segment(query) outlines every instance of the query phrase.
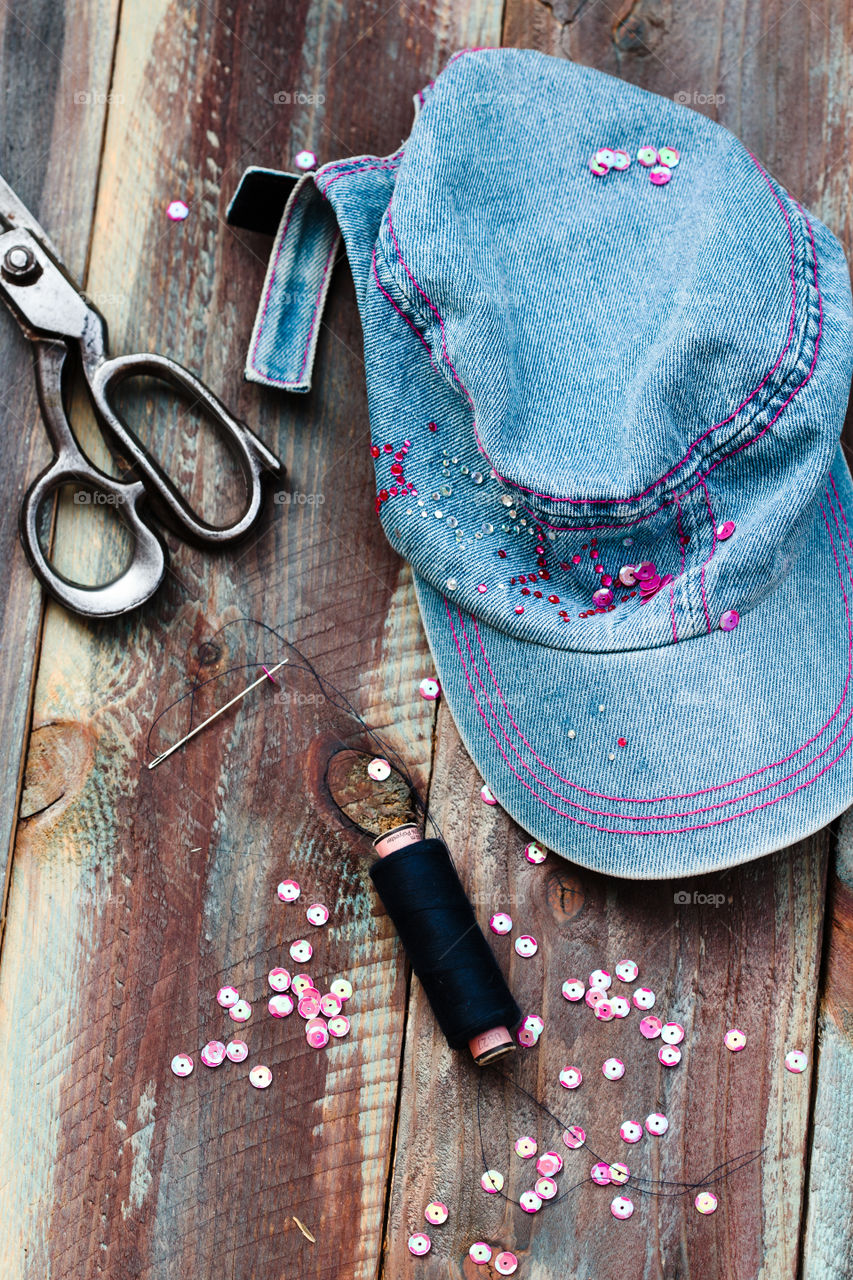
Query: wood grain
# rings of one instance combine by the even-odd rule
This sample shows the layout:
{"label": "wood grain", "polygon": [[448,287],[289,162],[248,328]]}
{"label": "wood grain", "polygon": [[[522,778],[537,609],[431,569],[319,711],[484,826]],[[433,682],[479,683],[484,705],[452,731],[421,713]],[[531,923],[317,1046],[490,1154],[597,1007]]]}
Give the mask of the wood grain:
{"label": "wood grain", "polygon": [[[527,837],[503,814],[480,803],[479,781],[445,708],[441,710],[431,800],[484,927],[492,911],[508,910],[519,932],[532,933],[542,943],[534,959],[519,959],[508,936],[492,942],[523,1011],[542,1015],[546,1026],[538,1046],[518,1053],[504,1072],[568,1124],[581,1124],[597,1157],[624,1161],[638,1177],[692,1184],[726,1161],[760,1151],[761,1156],[715,1190],[721,1206],[711,1218],[697,1214],[691,1192],[657,1199],[628,1184],[636,1209],[630,1221],[616,1222],[609,1211],[614,1188],[594,1186],[587,1177],[596,1156],[566,1150],[557,1126],[518,1090],[446,1048],[416,981],[412,983],[385,1274],[395,1277],[482,1275],[465,1255],[476,1239],[517,1252],[521,1275],[547,1280],[569,1275],[600,1280],[717,1280],[783,1280],[797,1275],[798,1241],[791,1224],[799,1221],[807,1146],[810,1079],[784,1070],[784,1051],[812,1043],[829,833],[725,874],[646,884],[593,875],[553,855],[534,868],[522,856]],[[623,1022],[599,1023],[585,1004],[570,1005],[561,997],[561,982],[626,958],[640,964],[638,983],[656,991],[655,1013],[685,1026],[684,1062],[670,1070],[657,1063],[658,1042],[642,1039],[636,1010]],[[487,1165],[506,1175],[506,1193],[515,1200],[538,1176],[511,1150],[515,1138],[527,1133],[566,1158],[560,1188],[572,1193],[531,1217],[502,1197],[485,1194],[476,1101],[482,1078],[482,1130]],[[433,1229],[431,1255],[413,1260],[405,1242],[419,1226],[425,1204],[436,1195],[452,1208],[447,1226]],[[623,1120],[643,1120],[652,1111],[663,1111],[671,1121],[667,1135],[627,1146],[618,1135]],[[561,1089],[557,1076],[564,1065],[577,1065],[585,1078],[576,1093]],[[742,1054],[729,1053],[722,1040],[730,1026],[745,1029],[749,1042]],[[606,1081],[600,1064],[613,1055],[627,1066],[623,1081]]]}
{"label": "wood grain", "polygon": [[[0,171],[60,246],[70,271],[82,275],[91,229],[118,4],[117,0],[84,0],[70,13],[50,0],[33,0],[18,12],[5,5],[0,12]],[[0,773],[0,934],[2,940],[10,850],[14,835],[41,624],[41,591],[32,576],[18,538],[18,511],[27,487],[51,457],[38,412],[30,346],[5,310],[0,322],[0,365],[5,373],[0,402],[0,466],[6,478],[5,500],[0,506],[0,561],[4,566],[4,589],[0,596],[0,629],[5,676],[0,682],[0,739],[4,744]]]}
{"label": "wood grain", "polygon": [[[331,750],[343,730],[314,686],[298,677],[224,720],[154,773],[144,772],[146,728],[208,658],[205,675],[276,652],[251,626],[225,632],[218,656],[199,647],[221,624],[247,613],[283,629],[387,737],[426,786],[433,709],[417,695],[418,680],[431,672],[407,570],[388,547],[372,514],[372,476],[359,327],[351,284],[341,269],[321,337],[316,391],[294,401],[241,382],[242,363],[270,243],[225,228],[223,210],[246,163],[278,164],[306,145],[328,160],[352,151],[392,151],[410,127],[412,93],[434,75],[454,47],[496,37],[496,8],[474,16],[432,4],[347,14],[330,4],[183,6],[124,0],[86,286],[105,302],[114,350],[159,348],[193,368],[282,456],[291,488],[316,497],[311,504],[270,505],[257,535],[234,555],[208,556],[174,542],[170,574],[158,598],[132,619],[89,626],[49,606],[34,708],[28,786],[10,883],[7,943],[0,978],[0,1144],[0,1275],[11,1280],[124,1280],[216,1275],[236,1280],[284,1275],[366,1277],[377,1272],[404,1020],[406,979],[388,922],[378,915],[359,837],[342,831],[322,793],[320,747]],[[326,901],[333,918],[314,938],[313,974],[325,984],[342,971],[354,982],[351,1037],[319,1053],[307,1047],[301,1021],[275,1022],[264,1010],[266,972],[305,931],[304,900]],[[208,514],[226,486],[222,453],[201,427],[146,390],[133,419],[194,502]],[[226,978],[255,1000],[248,1063],[175,1079],[169,1059],[233,1028],[212,998]],[[116,569],[123,553],[107,522],[70,504],[58,513],[59,562],[97,581]],[[303,909],[278,902],[274,885],[289,871],[304,885]],[[237,672],[201,695],[199,711],[209,710],[245,679]],[[247,1068],[259,1060],[271,1066],[275,1081],[266,1093],[248,1087]],[[178,196],[191,206],[185,223],[168,223],[164,206]],[[160,724],[161,746],[183,729],[177,712]],[[316,98],[306,105],[275,100],[282,93]],[[313,1246],[292,1221],[295,1214],[317,1238]]]}

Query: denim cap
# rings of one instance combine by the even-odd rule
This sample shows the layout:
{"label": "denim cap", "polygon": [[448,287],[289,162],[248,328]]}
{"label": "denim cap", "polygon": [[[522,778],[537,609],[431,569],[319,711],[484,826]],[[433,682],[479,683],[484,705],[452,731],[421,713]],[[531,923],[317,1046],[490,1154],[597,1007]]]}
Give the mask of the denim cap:
{"label": "denim cap", "polygon": [[[363,323],[377,511],[391,544],[412,564],[421,612],[446,699],[469,752],[496,799],[535,840],[584,866],[630,878],[663,878],[724,868],[786,846],[818,830],[853,801],[851,591],[853,492],[839,442],[851,375],[851,298],[845,255],[830,232],[796,203],[729,131],[687,108],[587,68],[531,51],[503,49],[460,53],[420,96],[413,132],[396,154],[328,164],[300,182],[282,219],[250,353],[248,377],[298,389],[306,384],[338,228],[343,233]],[[601,148],[627,153],[604,173],[589,168]],[[637,160],[642,147],[665,157],[665,174]]]}

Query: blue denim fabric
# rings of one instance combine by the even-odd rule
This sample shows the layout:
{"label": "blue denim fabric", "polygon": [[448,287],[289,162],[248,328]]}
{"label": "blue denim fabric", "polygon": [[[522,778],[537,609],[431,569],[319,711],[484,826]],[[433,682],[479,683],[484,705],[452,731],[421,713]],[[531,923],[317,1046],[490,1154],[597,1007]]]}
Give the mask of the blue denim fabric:
{"label": "blue denim fabric", "polygon": [[[697,113],[591,70],[529,51],[491,50],[459,54],[426,92],[410,138],[391,158],[362,157],[322,168],[293,198],[294,208],[333,209],[345,241],[362,317],[379,514],[390,542],[413,564],[422,614],[446,697],[470,753],[496,796],[526,832],[579,863],[622,876],[652,878],[719,869],[782,847],[817,830],[853,801],[851,638],[853,489],[838,443],[850,383],[853,324],[847,267],[838,241],[791,198],[729,132]],[[255,339],[266,365],[287,386],[306,381],[306,315],[314,317],[334,227],[324,213],[311,254],[292,254],[293,270],[317,295],[297,325],[275,303],[288,275],[273,280]],[[597,611],[592,598],[603,577],[648,560],[670,581],[648,601],[619,588],[611,610]],[[682,156],[667,186],[654,186],[635,156],[643,145],[676,147]],[[603,145],[630,153],[630,168],[595,177],[588,160]],[[731,610],[741,618],[733,631],[719,628]]]}

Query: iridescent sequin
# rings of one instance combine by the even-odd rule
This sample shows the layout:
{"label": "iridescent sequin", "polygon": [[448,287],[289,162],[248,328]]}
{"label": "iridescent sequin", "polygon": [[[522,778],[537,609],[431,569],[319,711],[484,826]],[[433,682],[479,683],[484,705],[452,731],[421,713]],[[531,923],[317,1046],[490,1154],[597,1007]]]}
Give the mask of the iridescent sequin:
{"label": "iridescent sequin", "polygon": [[615,1018],[619,1019],[627,1017],[630,1012],[630,1005],[627,1000],[620,996],[610,996],[609,1002]]}
{"label": "iridescent sequin", "polygon": [[335,1017],[341,1013],[342,1003],[341,999],[333,994],[330,993],[323,996],[320,1001],[320,1011],[323,1016],[327,1018]]}
{"label": "iridescent sequin", "polygon": [[706,1215],[714,1213],[718,1206],[718,1199],[712,1192],[704,1191],[697,1194],[694,1200],[695,1207],[700,1214]]}
{"label": "iridescent sequin", "polygon": [[541,1201],[553,1199],[557,1195],[558,1189],[557,1184],[551,1176],[542,1176],[536,1180],[533,1190]]}
{"label": "iridescent sequin", "polygon": [[290,987],[291,977],[289,971],[281,967],[275,967],[269,971],[268,978],[268,983],[271,989],[277,992],[284,992]]}
{"label": "iridescent sequin", "polygon": [[188,1054],[178,1053],[172,1059],[170,1065],[172,1072],[179,1077],[186,1077],[190,1075],[194,1068],[194,1063],[192,1058]]}
{"label": "iridescent sequin", "polygon": [[493,1264],[496,1271],[502,1276],[509,1276],[514,1274],[518,1267],[518,1260],[515,1254],[509,1251],[503,1251],[495,1256]]}
{"label": "iridescent sequin", "polygon": [[513,922],[511,917],[506,913],[495,913],[490,918],[489,924],[492,932],[498,935],[504,935],[511,932]]}
{"label": "iridescent sequin", "polygon": [[606,1059],[602,1066],[602,1071],[605,1077],[610,1080],[619,1080],[625,1075],[625,1067],[623,1062],[616,1057]]}
{"label": "iridescent sequin", "polygon": [[629,1198],[620,1196],[613,1199],[610,1206],[611,1212],[614,1217],[621,1220],[625,1220],[631,1217],[634,1211],[634,1207],[633,1203]]}
{"label": "iridescent sequin", "polygon": [[657,185],[665,185],[670,181],[672,174],[671,170],[667,165],[659,164],[652,167],[649,172],[649,179],[652,184]]}
{"label": "iridescent sequin", "polygon": [[350,999],[353,993],[353,988],[350,982],[342,977],[333,981],[330,985],[330,992],[335,996],[344,1002]]}
{"label": "iridescent sequin", "polygon": [[487,1193],[492,1194],[498,1193],[503,1189],[504,1183],[504,1176],[500,1171],[494,1170],[487,1170],[481,1177],[480,1182],[481,1186]]}
{"label": "iridescent sequin", "polygon": [[613,153],[612,168],[618,171],[622,171],[628,168],[631,162],[630,155],[626,152],[622,150],[615,150]]}
{"label": "iridescent sequin", "polygon": [[428,1253],[431,1247],[431,1242],[429,1236],[424,1233],[415,1233],[410,1236],[408,1240],[408,1247],[410,1252],[416,1256],[423,1256]]}
{"label": "iridescent sequin", "polygon": [[577,1002],[583,999],[585,989],[583,983],[576,979],[567,979],[562,985],[562,995],[568,1001],[573,1002]]}
{"label": "iridescent sequin", "polygon": [[307,150],[301,150],[294,156],[294,163],[296,167],[302,170],[310,170],[316,167],[317,162],[317,158],[313,151]]}
{"label": "iridescent sequin", "polygon": [[520,957],[527,958],[531,957],[538,951],[538,942],[532,935],[521,935],[515,940],[514,947],[515,951]]}
{"label": "iridescent sequin", "polygon": [[391,767],[388,761],[383,758],[374,758],[367,764],[367,772],[370,778],[379,782],[385,781],[391,775]]}
{"label": "iridescent sequin", "polygon": [[443,1202],[437,1201],[432,1201],[425,1207],[424,1214],[425,1219],[433,1225],[439,1225],[445,1223],[449,1215],[449,1211],[447,1207]]}
{"label": "iridescent sequin", "polygon": [[678,165],[680,158],[680,154],[677,149],[670,147],[661,147],[658,153],[659,159],[662,164],[672,169]]}
{"label": "iridescent sequin", "polygon": [[478,1265],[482,1265],[490,1261],[492,1256],[492,1251],[489,1245],[484,1242],[476,1242],[470,1246],[468,1253],[471,1261]]}
{"label": "iridescent sequin", "polygon": [[259,1064],[252,1068],[249,1073],[249,1080],[251,1085],[257,1089],[266,1089],[272,1083],[272,1073],[269,1067],[264,1065]]}
{"label": "iridescent sequin", "polygon": [[612,1005],[607,998],[598,1002],[594,1008],[594,1012],[597,1019],[601,1021],[612,1021],[615,1015]]}
{"label": "iridescent sequin", "polygon": [[804,1072],[808,1064],[807,1056],[803,1051],[793,1050],[788,1052],[785,1058],[785,1066],[788,1071],[792,1073],[797,1074]]}
{"label": "iridescent sequin", "polygon": [[585,1131],[579,1126],[572,1126],[563,1132],[562,1139],[565,1145],[570,1149],[577,1149],[584,1145],[586,1138]]}
{"label": "iridescent sequin", "polygon": [[234,987],[228,986],[224,986],[218,990],[216,997],[217,1003],[222,1007],[228,1009],[234,1006],[239,1000],[239,993]]}
{"label": "iridescent sequin", "polygon": [[643,1137],[643,1127],[637,1122],[628,1120],[622,1123],[620,1127],[620,1136],[622,1140],[629,1144],[635,1144]]}
{"label": "iridescent sequin", "polygon": [[316,1049],[325,1048],[329,1041],[330,1031],[321,1019],[312,1019],[306,1025],[306,1038],[309,1045]]}
{"label": "iridescent sequin", "polygon": [[537,1170],[539,1174],[545,1177],[552,1177],[563,1169],[563,1160],[559,1153],[552,1151],[548,1151],[537,1158]]}
{"label": "iridescent sequin", "polygon": [[173,221],[181,221],[186,219],[189,213],[189,208],[183,200],[178,199],[170,202],[166,211],[168,218]]}
{"label": "iridescent sequin", "polygon": [[207,1043],[201,1050],[200,1055],[202,1063],[208,1067],[213,1068],[218,1067],[225,1060],[226,1052],[225,1044],[223,1042],[214,1040]]}
{"label": "iridescent sequin", "polygon": [[681,1062],[682,1056],[681,1050],[676,1045],[663,1045],[658,1052],[658,1058],[661,1064],[666,1067],[672,1067],[676,1066]]}
{"label": "iridescent sequin", "polygon": [[438,681],[433,678],[425,678],[420,681],[419,690],[421,697],[427,700],[435,700],[439,698],[440,694],[440,685]]}
{"label": "iridescent sequin", "polygon": [[268,1011],[273,1017],[282,1018],[289,1016],[293,1012],[294,1004],[293,1000],[289,994],[283,993],[274,995],[268,1002]]}
{"label": "iridescent sequin", "polygon": [[514,1148],[517,1155],[524,1159],[529,1159],[536,1155],[538,1148],[538,1144],[532,1137],[526,1136],[522,1136],[515,1141]]}
{"label": "iridescent sequin", "polygon": [[645,167],[650,167],[659,162],[659,156],[656,148],[647,145],[639,148],[637,155],[638,162]]}
{"label": "iridescent sequin", "polygon": [[618,963],[615,967],[615,974],[622,982],[632,982],[637,978],[639,970],[637,964],[630,960],[625,960]]}
{"label": "iridescent sequin", "polygon": [[621,1162],[616,1162],[609,1165],[609,1170],[611,1182],[619,1185],[623,1185],[630,1179],[630,1171],[627,1165]]}
{"label": "iridescent sequin", "polygon": [[652,1008],[655,1003],[656,997],[654,992],[646,988],[638,988],[633,994],[632,1000],[636,1008],[644,1010]]}
{"label": "iridescent sequin", "polygon": [[684,1040],[685,1034],[684,1028],[680,1024],[673,1022],[668,1022],[662,1025],[660,1032],[660,1036],[663,1041],[668,1044],[675,1045],[679,1044]]}
{"label": "iridescent sequin", "polygon": [[492,806],[497,804],[496,799],[491,790],[487,785],[482,785],[480,792],[480,797],[483,803]]}
{"label": "iridescent sequin", "polygon": [[653,1039],[659,1037],[661,1033],[662,1024],[660,1019],[654,1015],[649,1015],[641,1020],[639,1024],[639,1028],[642,1035],[647,1039]]}
{"label": "iridescent sequin", "polygon": [[746,1035],[742,1030],[736,1029],[731,1029],[726,1032],[724,1039],[725,1046],[732,1052],[739,1052],[746,1046]]}
{"label": "iridescent sequin", "polygon": [[289,952],[292,959],[300,963],[304,963],[311,959],[313,952],[313,946],[306,940],[302,939],[298,939],[290,945]]}
{"label": "iridescent sequin", "polygon": [[294,880],[288,879],[282,881],[277,888],[277,894],[280,900],[287,902],[295,901],[300,896],[300,885]]}
{"label": "iridescent sequin", "polygon": [[251,1016],[252,1010],[251,1005],[245,999],[239,999],[228,1011],[230,1018],[234,1021],[240,1023],[248,1021]]}
{"label": "iridescent sequin", "polygon": [[599,988],[606,991],[612,986],[612,978],[610,973],[601,969],[597,969],[590,974],[588,980],[589,986]]}
{"label": "iridescent sequin", "polygon": [[669,1126],[668,1118],[661,1113],[650,1113],[645,1120],[645,1126],[646,1130],[650,1135],[657,1136],[663,1135],[667,1130]]}
{"label": "iridescent sequin", "polygon": [[235,1038],[227,1043],[225,1051],[228,1060],[234,1063],[240,1063],[246,1059],[249,1051],[248,1046],[245,1041]]}
{"label": "iridescent sequin", "polygon": [[338,1015],[329,1019],[328,1026],[329,1034],[335,1038],[341,1038],[347,1035],[350,1030],[350,1021],[348,1017],[344,1015]]}
{"label": "iridescent sequin", "polygon": [[728,610],[721,615],[719,622],[720,629],[726,632],[734,630],[738,625],[740,618],[739,613],[735,610]]}
{"label": "iridescent sequin", "polygon": [[567,1066],[562,1069],[559,1074],[559,1081],[562,1087],[571,1090],[578,1088],[582,1082],[582,1073],[577,1067],[571,1066]]}
{"label": "iridescent sequin", "polygon": [[528,862],[535,865],[539,865],[545,861],[547,857],[547,850],[535,842],[530,842],[525,847],[524,854]]}
{"label": "iridescent sequin", "polygon": [[735,522],[729,521],[725,521],[717,530],[717,539],[723,541],[727,540],[733,535],[736,530]]}
{"label": "iridescent sequin", "polygon": [[528,1190],[519,1195],[519,1205],[526,1213],[536,1213],[542,1208],[542,1200],[536,1192],[532,1190]]}
{"label": "iridescent sequin", "polygon": [[306,917],[309,923],[318,927],[327,923],[330,915],[329,910],[325,905],[318,903],[314,903],[307,908]]}
{"label": "iridescent sequin", "polygon": [[609,1166],[606,1162],[600,1161],[593,1165],[590,1171],[590,1179],[598,1185],[604,1186],[610,1184],[610,1177]]}

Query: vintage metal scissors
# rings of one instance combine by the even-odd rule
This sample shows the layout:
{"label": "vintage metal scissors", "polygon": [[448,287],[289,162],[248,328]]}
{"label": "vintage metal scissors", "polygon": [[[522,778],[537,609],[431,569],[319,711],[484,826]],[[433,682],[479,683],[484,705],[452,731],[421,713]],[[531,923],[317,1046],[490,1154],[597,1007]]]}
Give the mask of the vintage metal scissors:
{"label": "vintage metal scissors", "polygon": [[[6,182],[0,176],[0,293],[34,347],[35,373],[41,410],[55,458],[29,488],[21,510],[20,533],[30,564],[45,588],[70,610],[89,617],[110,617],[130,612],[152,596],[166,572],[167,550],[161,535],[142,515],[146,500],[151,501],[162,521],[188,542],[213,548],[229,545],[250,531],[261,510],[263,478],[283,478],[283,465],[243,422],[238,421],[199,379],[171,359],[154,353],[107,357],[107,322],[65,272],[60,256],[47,235]],[[229,526],[213,526],[196,515],[167,475],[119,415],[113,403],[114,391],[123,380],[137,376],[152,377],[170,385],[200,408],[221,432],[240,465],[247,487],[247,506],[242,516]],[[131,562],[119,576],[107,584],[93,587],[79,584],[58,573],[45,556],[38,535],[39,507],[65,484],[113,504],[131,532],[134,545]],[[70,353],[77,354],[96,416],[109,446],[124,463],[126,479],[116,480],[88,461],[74,434],[63,399],[63,372]]]}

